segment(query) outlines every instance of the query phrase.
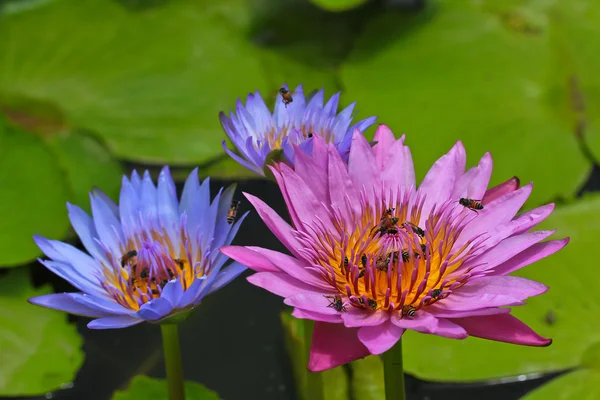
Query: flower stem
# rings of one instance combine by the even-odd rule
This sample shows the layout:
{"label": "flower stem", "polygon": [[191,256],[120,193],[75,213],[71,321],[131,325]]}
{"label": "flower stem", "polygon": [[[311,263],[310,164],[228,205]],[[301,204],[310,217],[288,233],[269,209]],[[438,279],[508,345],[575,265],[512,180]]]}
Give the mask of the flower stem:
{"label": "flower stem", "polygon": [[181,360],[181,356],[177,324],[161,324],[161,329],[163,341],[163,347],[169,395],[169,400],[185,400],[183,370]]}
{"label": "flower stem", "polygon": [[[306,384],[305,399],[314,400],[324,400],[323,390],[322,374],[311,372],[307,370],[306,375]],[[314,321],[305,319],[303,320],[304,328],[305,361],[306,361],[305,365],[308,366],[310,355],[310,351],[312,340],[312,336],[314,328]]]}
{"label": "flower stem", "polygon": [[385,400],[406,400],[404,381],[402,347],[401,339],[393,347],[383,354],[385,391]]}

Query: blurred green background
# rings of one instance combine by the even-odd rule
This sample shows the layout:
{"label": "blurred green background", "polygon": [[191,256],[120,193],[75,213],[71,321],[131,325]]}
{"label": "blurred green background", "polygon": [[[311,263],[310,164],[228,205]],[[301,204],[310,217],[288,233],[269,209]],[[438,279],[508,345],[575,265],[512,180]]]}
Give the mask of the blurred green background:
{"label": "blurred green background", "polygon": [[[271,105],[282,82],[294,87],[302,82],[307,92],[324,87],[328,96],[342,90],[342,106],[358,101],[358,119],[376,115],[397,133],[406,133],[420,179],[432,162],[459,140],[465,142],[471,166],[488,150],[494,157],[493,185],[516,175],[536,184],[527,208],[555,201],[559,210],[543,224],[545,229],[558,229],[557,237],[571,236],[572,242],[564,251],[527,269],[521,274],[549,285],[552,290],[514,313],[542,334],[555,338],[548,349],[533,349],[469,339],[456,341],[409,333],[405,342],[408,372],[421,378],[445,381],[471,381],[576,368],[527,397],[534,399],[600,399],[600,390],[594,383],[600,376],[600,305],[595,288],[600,275],[593,251],[600,234],[600,199],[592,194],[581,197],[582,189],[600,188],[596,166],[600,151],[600,3],[596,0],[235,0],[5,0],[0,5],[0,269],[0,347],[0,395],[38,395],[70,382],[83,361],[81,339],[63,314],[30,306],[23,300],[52,289],[32,286],[28,275],[18,268],[41,256],[30,237],[37,234],[56,239],[73,239],[64,205],[69,201],[88,208],[87,194],[94,185],[116,198],[122,173],[134,166],[157,167],[170,163],[179,177],[198,165],[202,175],[235,180],[255,178],[224,155],[218,112],[233,109],[236,99],[258,89]],[[67,354],[53,364],[56,354]],[[379,398],[365,393],[360,398]]]}

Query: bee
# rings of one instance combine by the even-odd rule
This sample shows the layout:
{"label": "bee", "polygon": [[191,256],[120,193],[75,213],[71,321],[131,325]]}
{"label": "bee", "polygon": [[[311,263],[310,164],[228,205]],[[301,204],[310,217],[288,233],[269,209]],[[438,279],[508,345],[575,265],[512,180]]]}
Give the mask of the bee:
{"label": "bee", "polygon": [[230,225],[231,224],[233,223],[236,217],[239,208],[240,202],[241,201],[234,201],[236,200],[232,201],[227,213],[227,221]]}
{"label": "bee", "polygon": [[145,268],[141,271],[140,276],[143,279],[147,279],[149,276],[149,269],[147,268]]}
{"label": "bee", "polygon": [[431,291],[431,294],[430,294],[433,299],[437,299],[441,294],[442,293],[442,289],[435,289]]}
{"label": "bee", "polygon": [[341,296],[337,295],[333,296],[324,296],[330,300],[330,304],[327,306],[336,309],[336,311],[341,312],[347,312],[347,310],[344,304],[343,303]]}
{"label": "bee", "polygon": [[[375,310],[377,307],[377,303],[375,300],[371,299],[367,299],[367,303],[368,307],[372,310]],[[362,305],[364,305],[364,301],[362,297],[358,297],[358,302]]]}
{"label": "bee", "polygon": [[314,137],[313,136],[313,133],[311,132],[309,133],[308,133],[307,137],[310,138]]}
{"label": "bee", "polygon": [[[184,260],[178,258],[173,260],[179,267],[182,271],[184,268]],[[170,276],[172,273],[172,272],[169,268],[168,270]]]}
{"label": "bee", "polygon": [[349,261],[348,257],[344,257],[343,264],[343,266],[347,269],[349,266]]}
{"label": "bee", "polygon": [[410,258],[410,255],[408,251],[403,249],[401,253],[403,262],[408,262]]}
{"label": "bee", "polygon": [[423,238],[425,234],[425,232],[423,229],[416,225],[408,221],[406,221],[402,223],[402,226],[404,229],[411,228],[414,233],[420,237]]}
{"label": "bee", "polygon": [[415,307],[408,305],[402,307],[402,316],[407,316],[411,317],[415,316],[416,311]]}
{"label": "bee", "polygon": [[427,259],[426,256],[427,245],[426,244],[422,244],[420,245],[423,256],[425,260]]}
{"label": "bee", "polygon": [[136,250],[131,250],[122,256],[121,261],[121,265],[123,269],[127,263],[131,264],[129,265],[135,266],[137,263],[137,254],[138,254]]}
{"label": "bee", "polygon": [[293,102],[293,98],[291,94],[290,95],[289,90],[284,87],[282,87],[279,89],[279,93],[280,93],[282,97],[282,101],[284,104],[287,109],[288,104],[292,103]]}
{"label": "bee", "polygon": [[380,220],[380,223],[374,227],[371,231],[372,232],[377,229],[375,233],[379,232],[382,234],[398,234],[397,224],[399,220],[397,217],[393,217],[393,212],[396,208],[387,208],[384,212]]}
{"label": "bee", "polygon": [[366,268],[368,260],[366,254],[363,254],[361,257],[361,263],[364,269],[365,268]]}
{"label": "bee", "polygon": [[386,272],[388,271],[388,266],[390,261],[390,257],[391,255],[386,256],[388,257],[379,257],[376,262],[376,268],[381,271]]}
{"label": "bee", "polygon": [[477,210],[482,210],[484,207],[481,202],[481,200],[477,200],[465,198],[460,198],[459,200],[459,204],[477,213]]}

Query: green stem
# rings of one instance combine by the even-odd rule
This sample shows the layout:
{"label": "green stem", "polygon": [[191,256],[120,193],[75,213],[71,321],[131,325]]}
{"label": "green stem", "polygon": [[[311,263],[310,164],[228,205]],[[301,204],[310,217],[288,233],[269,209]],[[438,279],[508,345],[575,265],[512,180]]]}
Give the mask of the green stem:
{"label": "green stem", "polygon": [[385,390],[386,400],[406,400],[404,381],[402,347],[401,339],[392,348],[383,354],[384,372]]}
{"label": "green stem", "polygon": [[169,394],[169,400],[185,400],[183,370],[181,360],[181,356],[177,324],[161,324],[161,329],[163,341],[163,347]]}
{"label": "green stem", "polygon": [[[322,374],[311,372],[307,370],[306,375],[306,400],[324,400],[323,390]],[[314,321],[306,319],[302,321],[304,325],[304,334],[305,356],[306,366],[308,366],[310,355],[310,351],[312,340],[312,336],[314,328]]]}

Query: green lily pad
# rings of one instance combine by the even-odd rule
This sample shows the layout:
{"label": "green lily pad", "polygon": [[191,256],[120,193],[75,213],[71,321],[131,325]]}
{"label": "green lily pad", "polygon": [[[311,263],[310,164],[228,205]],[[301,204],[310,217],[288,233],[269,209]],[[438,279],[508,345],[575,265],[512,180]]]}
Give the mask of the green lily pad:
{"label": "green lily pad", "polygon": [[600,388],[597,383],[600,379],[600,371],[594,370],[577,370],[555,379],[521,398],[521,400],[553,400],[557,399],[572,400],[578,400],[582,399],[591,400],[595,400],[600,399]]}
{"label": "green lily pad", "polygon": [[0,268],[18,265],[33,259],[39,254],[39,250],[33,241],[32,235],[40,235],[55,238],[61,237],[67,232],[68,226],[65,204],[68,198],[69,188],[63,176],[59,163],[40,138],[6,123],[0,115],[0,209],[2,213],[0,220]]}
{"label": "green lily pad", "polygon": [[595,248],[600,232],[600,196],[585,198],[573,204],[558,209],[536,229],[558,229],[553,238],[571,237],[569,245],[557,253],[519,271],[514,274],[547,284],[551,288],[546,294],[529,299],[527,305],[513,308],[513,314],[542,335],[553,339],[553,344],[545,348],[526,347],[472,338],[464,340],[454,340],[411,332],[406,333],[404,351],[406,369],[420,378],[444,381],[474,381],[529,373],[557,371],[574,367],[584,367],[589,364],[598,365],[598,340],[600,301],[597,296],[592,295],[598,276],[596,259],[591,249]]}
{"label": "green lily pad", "polygon": [[385,398],[384,377],[383,363],[379,356],[368,356],[366,358],[352,362],[350,366],[353,372],[353,378],[351,383],[353,395],[355,399],[366,400],[379,400]]}
{"label": "green lily pad", "polygon": [[[167,381],[163,379],[155,379],[140,375],[133,378],[128,389],[124,391],[116,391],[112,400],[164,399],[168,399],[168,388]],[[187,400],[219,400],[220,398],[217,393],[208,389],[204,386],[195,382],[185,381],[185,396]]]}
{"label": "green lily pad", "polygon": [[224,136],[218,118],[218,112],[234,107],[236,97],[266,86],[258,50],[243,35],[249,23],[250,12],[244,0],[230,0],[222,2],[168,1],[135,6],[132,1],[100,0],[54,0],[31,9],[2,16],[0,22],[0,85],[4,94],[46,101],[57,105],[64,113],[70,125],[87,128],[102,135],[111,150],[121,158],[142,161],[188,163],[208,160],[222,153],[221,141]]}
{"label": "green lily pad", "polygon": [[[530,203],[537,204],[558,197],[571,198],[585,179],[590,169],[590,162],[584,157],[574,124],[576,113],[571,102],[569,83],[574,67],[563,58],[565,38],[559,29],[565,21],[560,20],[560,9],[552,6],[557,2],[515,1],[511,2],[431,1],[421,13],[409,15],[386,14],[370,21],[342,70],[342,78],[349,98],[360,99],[363,111],[380,116],[379,121],[388,124],[398,134],[407,133],[407,142],[411,147],[418,177],[422,178],[431,164],[458,140],[465,142],[470,166],[475,164],[485,152],[491,151],[495,161],[492,184],[499,183],[514,175],[520,176],[522,182],[534,181],[536,185]],[[600,63],[591,64],[593,56],[591,51],[587,67],[592,71],[600,70]],[[600,24],[596,24],[596,36],[600,31]]]}
{"label": "green lily pad", "polygon": [[84,355],[81,350],[82,340],[74,325],[67,323],[67,317],[65,313],[52,310],[29,304],[26,299],[37,296],[51,293],[51,287],[32,288],[25,268],[11,271],[0,279],[0,350],[0,396],[29,396],[42,394],[57,389],[73,380],[84,359]]}
{"label": "green lily pad", "polygon": [[[304,324],[303,320],[292,317],[290,311],[285,311],[280,314],[282,324],[284,331],[284,337],[286,348],[292,364],[292,368],[298,391],[298,398],[308,400],[305,387],[306,377],[308,373],[306,355],[305,357],[303,330]],[[337,367],[321,373],[323,385],[323,390],[324,400],[347,400],[349,395],[348,378],[342,367]]]}
{"label": "green lily pad", "polygon": [[317,6],[329,11],[337,12],[349,10],[364,4],[368,0],[308,0]]}

